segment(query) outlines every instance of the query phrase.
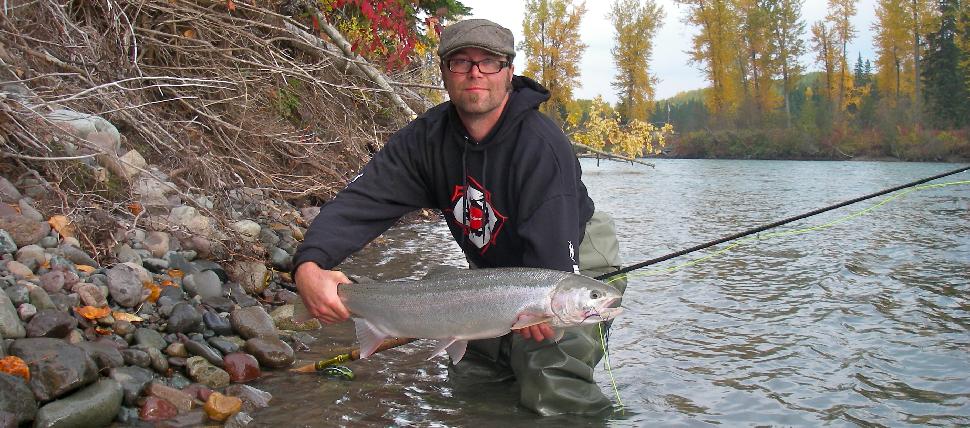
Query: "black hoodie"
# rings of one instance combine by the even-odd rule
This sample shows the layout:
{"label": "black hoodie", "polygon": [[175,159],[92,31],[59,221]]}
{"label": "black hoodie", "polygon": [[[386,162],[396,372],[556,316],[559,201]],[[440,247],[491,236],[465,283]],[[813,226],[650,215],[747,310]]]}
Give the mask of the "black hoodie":
{"label": "black hoodie", "polygon": [[431,109],[394,134],[354,180],[331,201],[324,205],[308,231],[294,258],[293,268],[311,260],[326,269],[331,269],[389,228],[403,215],[419,208],[436,208],[443,213],[453,235],[470,261],[479,267],[538,267],[577,272],[578,249],[586,223],[593,213],[593,204],[581,179],[581,168],[567,138],[556,124],[536,109],[550,97],[548,91],[530,78],[514,76],[511,96],[495,128],[482,141],[475,143],[469,136],[451,102],[446,102]]}

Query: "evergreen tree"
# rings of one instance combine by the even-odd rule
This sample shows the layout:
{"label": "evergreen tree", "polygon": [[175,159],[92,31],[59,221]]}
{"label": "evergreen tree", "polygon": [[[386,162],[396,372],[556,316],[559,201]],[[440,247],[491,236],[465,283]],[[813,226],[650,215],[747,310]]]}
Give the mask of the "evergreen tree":
{"label": "evergreen tree", "polygon": [[958,48],[958,0],[938,0],[941,18],[939,30],[928,34],[925,61],[925,66],[922,71],[922,77],[927,110],[931,113],[931,120],[939,127],[960,127],[968,123],[967,115],[970,111],[969,92],[967,87],[968,77],[965,68],[961,67],[961,62],[967,55]]}

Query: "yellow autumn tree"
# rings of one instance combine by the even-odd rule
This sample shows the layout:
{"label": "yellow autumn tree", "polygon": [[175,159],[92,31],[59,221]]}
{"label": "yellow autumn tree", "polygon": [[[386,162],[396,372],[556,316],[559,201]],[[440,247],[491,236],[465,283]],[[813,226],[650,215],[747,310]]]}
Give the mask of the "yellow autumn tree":
{"label": "yellow autumn tree", "polygon": [[805,52],[805,45],[802,37],[805,32],[805,26],[801,16],[802,0],[769,0],[770,20],[769,25],[773,32],[773,44],[775,45],[777,61],[775,71],[776,75],[781,77],[782,85],[783,104],[787,127],[792,125],[790,96],[795,89],[799,78],[804,70],[798,58]]}
{"label": "yellow autumn tree", "polygon": [[640,120],[646,121],[653,110],[655,97],[655,86],[658,80],[649,72],[649,61],[652,55],[654,37],[664,17],[663,8],[657,5],[654,0],[614,0],[610,13],[615,31],[614,38],[614,46],[611,51],[617,70],[617,75],[611,84],[619,98],[617,107],[623,121]]}
{"label": "yellow autumn tree", "polygon": [[578,65],[587,46],[580,40],[579,26],[586,11],[584,1],[574,5],[572,0],[526,0],[525,5],[525,16],[523,20],[523,38],[518,47],[526,56],[524,75],[532,78],[547,88],[551,94],[551,99],[542,105],[541,110],[562,125],[565,120],[568,107],[573,97],[573,89],[579,85],[580,70]]}
{"label": "yellow autumn tree", "polygon": [[740,93],[739,89],[740,73],[737,61],[737,40],[738,26],[735,8],[730,0],[676,0],[689,9],[684,18],[686,23],[698,28],[698,33],[692,37],[691,61],[701,66],[711,87],[705,94],[705,103],[713,116],[721,120],[729,119],[734,113],[739,103]]}
{"label": "yellow autumn tree", "polygon": [[875,64],[876,68],[875,80],[878,89],[886,98],[891,105],[895,105],[899,98],[911,95],[913,85],[912,74],[906,72],[910,66],[910,47],[911,39],[908,34],[907,16],[903,4],[897,0],[879,0],[875,11],[876,19],[871,28],[874,32],[874,42],[876,50]]}
{"label": "yellow autumn tree", "polygon": [[825,18],[831,25],[835,45],[838,50],[835,63],[837,75],[837,106],[840,111],[845,108],[848,103],[847,94],[851,91],[853,84],[852,74],[849,70],[847,48],[848,44],[856,34],[856,30],[851,20],[857,12],[856,4],[857,0],[828,0],[828,14]]}
{"label": "yellow autumn tree", "polygon": [[815,61],[823,67],[824,92],[823,96],[831,102],[835,99],[835,89],[837,85],[835,80],[836,60],[837,56],[834,44],[834,36],[832,30],[822,21],[816,21],[811,28],[811,33],[812,47],[815,54]]}
{"label": "yellow autumn tree", "polygon": [[625,125],[621,125],[619,115],[599,95],[591,103],[583,129],[572,133],[573,141],[597,150],[606,151],[631,157],[637,157],[659,153],[664,148],[667,136],[673,132],[673,125],[667,124],[658,128],[648,122],[637,119],[633,119]]}

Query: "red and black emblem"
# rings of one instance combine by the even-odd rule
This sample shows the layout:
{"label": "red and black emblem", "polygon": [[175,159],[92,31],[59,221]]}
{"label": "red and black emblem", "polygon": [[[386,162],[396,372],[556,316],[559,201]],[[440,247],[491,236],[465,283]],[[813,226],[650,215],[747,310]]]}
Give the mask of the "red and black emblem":
{"label": "red and black emblem", "polygon": [[456,185],[451,199],[452,205],[452,218],[468,238],[468,240],[477,246],[483,254],[487,251],[491,244],[495,242],[507,218],[495,210],[491,202],[491,194],[472,178],[468,176],[468,184],[464,186]]}

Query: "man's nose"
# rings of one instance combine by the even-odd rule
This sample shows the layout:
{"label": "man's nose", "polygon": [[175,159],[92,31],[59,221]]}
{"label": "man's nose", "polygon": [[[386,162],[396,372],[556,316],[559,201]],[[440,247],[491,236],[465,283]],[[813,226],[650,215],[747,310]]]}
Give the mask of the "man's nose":
{"label": "man's nose", "polygon": [[480,65],[480,63],[473,63],[471,68],[467,74],[471,77],[475,77],[477,78],[485,76],[485,74],[481,72]]}

